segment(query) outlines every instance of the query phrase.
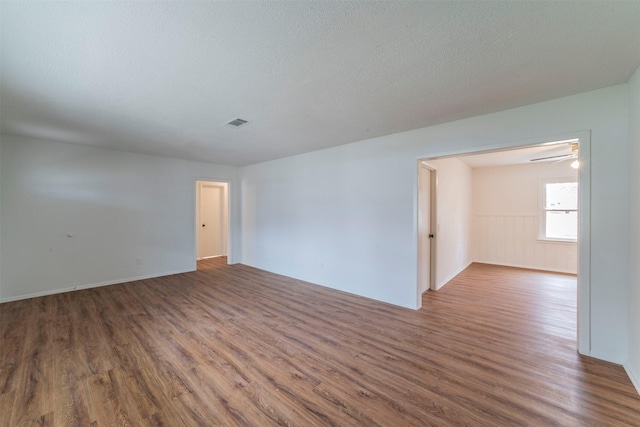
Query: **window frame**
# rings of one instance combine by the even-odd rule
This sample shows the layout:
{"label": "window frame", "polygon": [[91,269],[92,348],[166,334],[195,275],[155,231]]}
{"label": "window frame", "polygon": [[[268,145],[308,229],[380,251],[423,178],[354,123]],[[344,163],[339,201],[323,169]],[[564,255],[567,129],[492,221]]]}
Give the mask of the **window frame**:
{"label": "window frame", "polygon": [[[546,213],[549,211],[575,211],[578,219],[578,224],[576,232],[576,237],[579,233],[579,223],[580,219],[579,210],[580,203],[579,196],[580,191],[579,186],[579,181],[578,177],[561,177],[557,178],[547,178],[539,180],[539,190],[538,194],[539,204],[538,215],[539,219],[538,224],[538,235],[537,240],[543,242],[568,243],[577,243],[577,237],[574,239],[570,238],[548,237],[546,234]],[[569,182],[575,182],[578,186],[578,200],[576,205],[576,209],[546,209],[546,184],[567,183]]]}

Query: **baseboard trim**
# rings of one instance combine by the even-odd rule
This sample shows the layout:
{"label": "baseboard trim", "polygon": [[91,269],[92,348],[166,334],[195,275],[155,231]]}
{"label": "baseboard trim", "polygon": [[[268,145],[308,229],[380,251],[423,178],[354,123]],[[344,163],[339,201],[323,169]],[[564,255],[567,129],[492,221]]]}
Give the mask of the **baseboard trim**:
{"label": "baseboard trim", "polygon": [[416,310],[420,307],[413,305],[404,305],[397,302],[394,302],[381,299],[374,296],[361,294],[333,285],[325,284],[314,281],[315,279],[306,278],[291,274],[273,270],[245,262],[240,262],[238,264],[247,266],[256,269],[264,271],[287,278],[291,278],[297,280],[305,282],[312,285],[317,286],[360,297],[365,298],[382,303],[411,310]]}
{"label": "baseboard trim", "polygon": [[437,284],[436,285],[436,290],[439,290],[455,277],[471,265],[474,261],[469,261],[468,263],[454,273],[449,276],[444,280]]}
{"label": "baseboard trim", "polygon": [[624,357],[622,357],[618,354],[611,353],[606,351],[602,351],[598,349],[591,348],[591,350],[588,355],[590,357],[613,363],[619,365],[623,365],[624,361]]}
{"label": "baseboard trim", "polygon": [[627,363],[626,362],[623,366],[625,370],[636,390],[639,395],[640,395],[640,375],[633,370],[631,366]]}
{"label": "baseboard trim", "polygon": [[51,295],[79,290],[119,284],[136,281],[184,273],[195,271],[195,269],[191,268],[190,269],[169,271],[161,273],[114,280],[70,287],[21,295],[7,298],[0,298],[0,303],[9,302],[38,297]]}
{"label": "baseboard trim", "polygon": [[483,264],[496,265],[501,266],[519,268],[533,270],[545,271],[561,273],[577,275],[577,271],[573,271],[562,269],[545,268],[533,266],[524,265],[507,263],[500,263],[488,261],[476,260],[472,262]]}

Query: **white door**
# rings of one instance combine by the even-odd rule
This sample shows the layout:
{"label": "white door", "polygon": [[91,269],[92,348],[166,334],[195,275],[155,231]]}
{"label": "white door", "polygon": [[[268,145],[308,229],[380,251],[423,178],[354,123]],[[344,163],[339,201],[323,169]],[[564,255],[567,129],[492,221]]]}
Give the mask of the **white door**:
{"label": "white door", "polygon": [[224,246],[223,237],[224,237],[223,222],[224,193],[222,187],[213,185],[201,184],[200,194],[200,258],[204,258],[224,255]]}
{"label": "white door", "polygon": [[432,197],[432,171],[424,165],[420,163],[419,167],[418,192],[418,246],[418,264],[419,292],[422,294],[431,287],[431,278],[432,274],[431,269],[431,226],[432,221],[431,214],[432,205],[431,201]]}

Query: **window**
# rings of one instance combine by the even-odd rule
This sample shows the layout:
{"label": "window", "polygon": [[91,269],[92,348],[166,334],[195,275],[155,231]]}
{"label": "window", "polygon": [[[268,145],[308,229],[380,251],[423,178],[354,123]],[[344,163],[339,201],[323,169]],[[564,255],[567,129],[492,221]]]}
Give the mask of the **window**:
{"label": "window", "polygon": [[578,226],[578,183],[573,179],[558,180],[543,182],[542,189],[542,208],[540,238],[546,240],[569,241],[577,242]]}

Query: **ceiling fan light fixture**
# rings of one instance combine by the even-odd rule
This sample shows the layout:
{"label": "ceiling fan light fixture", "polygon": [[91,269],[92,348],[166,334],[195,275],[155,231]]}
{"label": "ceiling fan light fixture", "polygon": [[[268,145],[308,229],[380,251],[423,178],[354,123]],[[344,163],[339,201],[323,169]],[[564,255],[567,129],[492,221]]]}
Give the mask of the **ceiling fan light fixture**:
{"label": "ceiling fan light fixture", "polygon": [[[550,156],[545,157],[541,157],[530,159],[531,162],[544,161],[557,160],[558,163],[564,160],[577,159],[578,155],[579,147],[579,143],[575,142],[572,142],[570,145],[571,152],[569,153]],[[578,166],[576,162],[576,166],[571,166],[577,168]],[[568,140],[570,141],[576,141],[574,140]]]}

